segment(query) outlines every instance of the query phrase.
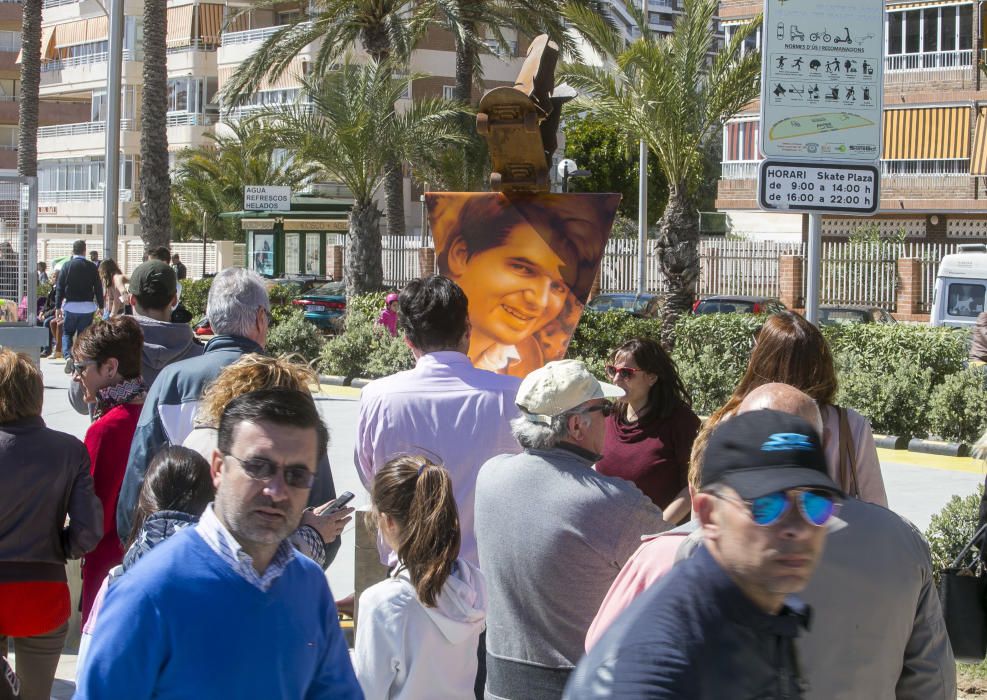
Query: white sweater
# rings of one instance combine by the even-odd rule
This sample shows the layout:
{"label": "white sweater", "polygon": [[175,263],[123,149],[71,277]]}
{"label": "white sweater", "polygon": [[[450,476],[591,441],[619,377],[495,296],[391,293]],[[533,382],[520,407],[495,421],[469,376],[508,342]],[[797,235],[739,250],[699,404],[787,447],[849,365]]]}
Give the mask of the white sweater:
{"label": "white sweater", "polygon": [[355,663],[358,679],[367,700],[393,699],[464,700],[473,698],[479,638],[485,627],[487,596],[484,581],[479,569],[460,558],[442,590],[435,608],[427,608],[419,600],[406,571],[401,570],[397,575],[367,589],[360,597],[355,652]]}

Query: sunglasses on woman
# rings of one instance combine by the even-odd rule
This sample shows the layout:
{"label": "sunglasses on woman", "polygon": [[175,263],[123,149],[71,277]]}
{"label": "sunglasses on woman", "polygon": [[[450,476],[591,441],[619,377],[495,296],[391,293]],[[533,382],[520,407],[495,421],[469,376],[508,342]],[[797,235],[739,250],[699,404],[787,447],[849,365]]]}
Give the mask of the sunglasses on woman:
{"label": "sunglasses on woman", "polygon": [[[819,490],[789,489],[770,493],[754,499],[741,499],[740,503],[747,507],[755,523],[760,526],[771,526],[783,519],[794,502],[802,516],[809,524],[819,527],[824,525],[838,512],[841,505],[833,493]],[[735,500],[713,491],[713,495],[724,500]]]}
{"label": "sunglasses on woman", "polygon": [[629,380],[641,369],[628,367],[618,367],[614,365],[606,365],[605,368],[606,375],[612,380],[618,378]]}

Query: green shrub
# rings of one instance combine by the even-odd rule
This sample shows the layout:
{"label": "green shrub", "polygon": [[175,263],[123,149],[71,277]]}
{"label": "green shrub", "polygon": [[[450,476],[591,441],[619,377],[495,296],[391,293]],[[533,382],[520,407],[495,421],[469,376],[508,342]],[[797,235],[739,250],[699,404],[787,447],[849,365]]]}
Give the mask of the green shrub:
{"label": "green shrub", "polygon": [[678,371],[692,399],[694,410],[700,414],[708,415],[723,405],[732,393],[745,372],[753,346],[755,336],[765,317],[741,314],[706,314],[697,316],[683,316],[676,324],[676,342],[673,355]]}
{"label": "green shrub", "polygon": [[347,323],[351,321],[356,322],[368,321],[372,322],[376,321],[384,307],[384,301],[386,297],[390,292],[376,292],[356,296],[347,299]]}
{"label": "green shrub", "polygon": [[205,279],[191,280],[187,279],[182,281],[182,292],[181,301],[185,307],[191,314],[194,322],[205,316],[209,290],[211,288],[212,278],[203,278]]}
{"label": "green shrub", "polygon": [[584,311],[571,339],[566,356],[570,358],[589,359],[603,363],[608,359],[612,350],[628,340],[638,337],[649,337],[658,340],[661,326],[660,319],[645,319],[636,317],[624,311],[612,310],[603,312]]}
{"label": "green shrub", "polygon": [[970,368],[954,374],[947,376],[943,382],[932,390],[929,405],[929,431],[945,440],[974,444],[987,427],[987,374],[983,369]]}
{"label": "green shrub", "polygon": [[292,318],[296,309],[291,302],[301,294],[301,286],[296,283],[289,282],[274,285],[268,288],[268,294],[271,310],[272,320],[272,328],[276,327]]}
{"label": "green shrub", "polygon": [[875,432],[901,436],[924,437],[928,434],[929,400],[933,384],[933,370],[912,364],[893,365],[878,369],[862,364],[840,373],[837,403],[842,406],[852,407],[867,418]]}
{"label": "green shrub", "polygon": [[272,326],[268,333],[266,346],[267,352],[273,355],[277,355],[297,353],[303,356],[309,363],[318,359],[325,342],[318,328],[304,319],[304,312],[300,310],[290,310],[280,323]]}
{"label": "green shrub", "polygon": [[829,341],[839,371],[856,371],[868,369],[881,374],[891,374],[896,367],[909,366],[930,369],[933,383],[937,385],[947,376],[962,370],[967,356],[970,332],[951,328],[904,324],[846,324],[833,327],[824,327],[823,331]]}
{"label": "green shrub", "polygon": [[38,299],[43,299],[47,297],[51,290],[52,286],[50,283],[41,283],[37,285],[37,289],[36,294]]}
{"label": "green shrub", "polygon": [[347,318],[346,331],[326,342],[319,357],[319,369],[322,373],[350,378],[357,377],[375,378],[388,375],[414,366],[414,359],[401,334],[396,338],[392,337],[385,328],[365,318],[358,312]]}
{"label": "green shrub", "polygon": [[[925,535],[929,543],[934,573],[937,581],[942,570],[949,567],[976,532],[979,515],[979,508],[984,486],[980,485],[975,493],[962,497],[954,495],[940,512],[932,516],[930,523]],[[972,562],[963,561],[964,565]]]}

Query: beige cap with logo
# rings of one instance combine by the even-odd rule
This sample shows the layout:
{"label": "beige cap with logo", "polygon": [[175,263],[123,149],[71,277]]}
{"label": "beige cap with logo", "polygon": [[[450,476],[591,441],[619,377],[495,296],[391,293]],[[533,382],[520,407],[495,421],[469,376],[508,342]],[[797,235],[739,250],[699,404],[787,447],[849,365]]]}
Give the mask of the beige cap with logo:
{"label": "beige cap with logo", "polygon": [[623,397],[625,392],[620,388],[612,384],[601,382],[591,374],[583,362],[576,360],[561,360],[551,362],[527,375],[519,387],[516,403],[528,420],[549,425],[553,417],[563,414],[590,400],[604,398],[609,399]]}

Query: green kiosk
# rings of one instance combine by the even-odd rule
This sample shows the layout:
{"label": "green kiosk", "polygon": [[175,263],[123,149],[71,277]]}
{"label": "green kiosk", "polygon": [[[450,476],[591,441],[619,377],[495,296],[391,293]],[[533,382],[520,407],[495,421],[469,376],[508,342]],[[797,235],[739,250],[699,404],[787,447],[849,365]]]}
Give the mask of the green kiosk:
{"label": "green kiosk", "polygon": [[327,246],[337,243],[338,237],[348,231],[348,215],[353,203],[349,200],[297,195],[290,198],[290,211],[243,211],[223,213],[220,217],[238,219],[246,239],[246,267],[267,278],[306,277],[327,280]]}

